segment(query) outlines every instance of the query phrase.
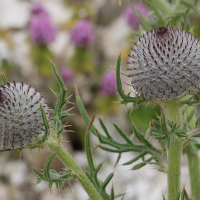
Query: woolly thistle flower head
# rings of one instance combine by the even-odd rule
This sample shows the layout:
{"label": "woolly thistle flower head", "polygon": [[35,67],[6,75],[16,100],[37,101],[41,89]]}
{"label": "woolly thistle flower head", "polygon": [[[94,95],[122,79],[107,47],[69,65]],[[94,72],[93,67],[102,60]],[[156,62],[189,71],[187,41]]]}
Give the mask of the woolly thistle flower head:
{"label": "woolly thistle flower head", "polygon": [[52,23],[48,14],[46,14],[42,13],[44,14],[34,15],[29,24],[29,30],[31,37],[32,41],[37,44],[37,43],[48,44],[54,41],[56,36],[56,29],[54,25]]}
{"label": "woolly thistle flower head", "polygon": [[92,26],[90,22],[86,20],[81,20],[77,22],[72,29],[71,34],[71,39],[75,46],[80,47],[86,46],[88,44],[94,39],[94,31]]}
{"label": "woolly thistle flower head", "polygon": [[132,48],[128,61],[130,73],[128,77],[132,77],[132,81],[131,83],[136,92],[141,96],[146,99],[163,100],[172,100],[183,94],[187,89],[189,94],[195,93],[195,90],[199,90],[200,84],[200,44],[197,38],[189,33],[179,29],[173,28],[160,27],[160,28],[155,29],[148,32],[141,37],[139,39]]}
{"label": "woolly thistle flower head", "polygon": [[116,78],[116,73],[114,71],[110,71],[108,72],[107,72],[103,75],[101,83],[101,90],[103,94],[104,95],[106,96],[115,94],[117,93]]}
{"label": "woolly thistle flower head", "polygon": [[32,85],[27,85],[22,82],[18,83],[12,82],[14,83],[8,83],[0,86],[0,149],[9,149],[24,148],[24,146],[32,142],[33,138],[37,137],[45,131],[45,128],[43,123],[41,111],[39,102],[41,102],[44,108],[48,120],[49,117],[49,109],[47,105],[47,102],[38,91],[30,86]]}
{"label": "woolly thistle flower head", "polygon": [[33,15],[44,14],[48,15],[47,11],[45,9],[41,3],[35,3],[31,6],[30,11]]}
{"label": "woolly thistle flower head", "polygon": [[[133,12],[132,8],[128,6],[124,11],[124,16],[128,24],[128,25],[136,27],[139,26],[139,23],[136,17]],[[149,11],[148,7],[144,4],[138,2],[133,4],[132,5],[137,14],[139,15],[139,14],[137,10],[139,10],[140,13],[144,16],[146,16],[147,15]]]}

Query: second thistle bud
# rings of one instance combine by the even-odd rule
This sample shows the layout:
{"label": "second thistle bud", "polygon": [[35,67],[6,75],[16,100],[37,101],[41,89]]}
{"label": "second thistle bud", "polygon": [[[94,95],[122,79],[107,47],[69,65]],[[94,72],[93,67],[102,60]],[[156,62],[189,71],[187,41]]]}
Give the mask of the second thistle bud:
{"label": "second thistle bud", "polygon": [[18,83],[12,82],[14,83],[9,83],[0,86],[0,149],[9,149],[24,148],[28,144],[32,142],[33,138],[38,137],[38,135],[44,132],[45,128],[43,123],[41,111],[39,102],[41,102],[45,110],[47,118],[49,118],[49,109],[47,105],[47,102],[38,91],[30,86],[32,85],[27,85],[22,82]]}
{"label": "second thistle bud", "polygon": [[189,33],[179,29],[173,28],[160,27],[160,28],[155,29],[148,32],[141,37],[139,39],[132,48],[128,63],[130,72],[129,77],[132,77],[132,84],[138,95],[139,95],[146,99],[163,100],[172,100],[183,94],[187,89],[190,94],[195,93],[195,90],[199,90],[200,82],[200,44],[197,38]]}

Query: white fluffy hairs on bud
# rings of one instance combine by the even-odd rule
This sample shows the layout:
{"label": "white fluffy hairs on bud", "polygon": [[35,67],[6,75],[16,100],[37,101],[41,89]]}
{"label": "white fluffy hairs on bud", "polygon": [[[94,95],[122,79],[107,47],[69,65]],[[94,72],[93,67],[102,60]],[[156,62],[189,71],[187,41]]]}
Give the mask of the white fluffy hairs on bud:
{"label": "white fluffy hairs on bud", "polygon": [[33,138],[37,137],[44,132],[45,128],[43,122],[39,102],[41,102],[44,108],[48,120],[49,118],[49,109],[47,105],[47,102],[38,91],[30,86],[32,85],[27,85],[22,82],[18,83],[12,82],[0,86],[0,149],[9,149],[24,148],[28,144],[32,142]]}
{"label": "white fluffy hairs on bud", "polygon": [[199,90],[200,82],[200,43],[196,37],[192,35],[188,32],[174,28],[161,27],[150,31],[145,34],[136,41],[129,56],[128,64],[130,72],[129,77],[132,77],[132,81],[131,83],[137,94],[141,96],[146,99],[153,100],[174,100],[188,90],[188,93],[191,94]]}

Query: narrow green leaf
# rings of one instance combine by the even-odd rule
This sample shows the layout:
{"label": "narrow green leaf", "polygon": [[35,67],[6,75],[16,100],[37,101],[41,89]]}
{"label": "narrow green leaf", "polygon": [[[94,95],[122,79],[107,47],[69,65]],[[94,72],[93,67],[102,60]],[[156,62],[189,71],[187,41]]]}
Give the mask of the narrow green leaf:
{"label": "narrow green leaf", "polygon": [[59,116],[59,120],[62,120],[68,117],[69,115],[69,113],[65,111],[61,112],[61,114]]}
{"label": "narrow green leaf", "polygon": [[57,153],[56,152],[54,153],[48,157],[47,161],[46,162],[43,170],[44,172],[44,179],[49,181],[50,179],[51,181],[51,178],[49,170],[50,165],[52,160],[56,157]]}
{"label": "narrow green leaf", "polygon": [[143,157],[149,153],[147,152],[142,152],[142,153],[138,155],[138,156],[131,160],[127,162],[122,164],[123,165],[129,165]]}
{"label": "narrow green leaf", "polygon": [[153,156],[151,157],[144,162],[141,163],[134,166],[131,170],[136,170],[141,168],[147,164],[149,164],[150,161],[156,158]]}
{"label": "narrow green leaf", "polygon": [[112,185],[111,191],[110,200],[114,200],[114,189]]}
{"label": "narrow green leaf", "polygon": [[85,147],[87,158],[87,159],[89,166],[91,176],[93,176],[95,169],[92,157],[92,154],[90,144],[90,131],[95,118],[95,115],[94,115],[86,131],[85,138]]}
{"label": "narrow green leaf", "polygon": [[194,106],[191,110],[190,108],[190,113],[188,114],[187,112],[187,116],[186,119],[187,123],[189,124],[195,113],[195,109]]}
{"label": "narrow green leaf", "polygon": [[49,190],[51,190],[53,183],[50,179],[49,181],[49,185],[48,186]]}
{"label": "narrow green leaf", "polygon": [[141,150],[133,148],[125,148],[121,149],[123,148],[117,149],[112,149],[105,147],[101,145],[99,145],[97,146],[103,150],[114,153],[120,153],[133,151],[136,152],[141,152]]}
{"label": "narrow green leaf", "polygon": [[164,195],[163,193],[162,197],[163,195],[163,200],[167,200],[166,199]]}
{"label": "narrow green leaf", "polygon": [[102,120],[99,118],[99,122],[104,132],[105,132],[108,139],[112,139],[112,138],[104,124]]}
{"label": "narrow green leaf", "polygon": [[161,127],[164,134],[169,137],[169,133],[167,127],[166,121],[165,114],[163,111],[161,114]]}
{"label": "narrow green leaf", "polygon": [[4,84],[7,84],[8,82],[7,78],[6,77],[2,72],[1,74],[1,78]]}
{"label": "narrow green leaf", "polygon": [[142,15],[138,9],[137,8],[137,13],[136,11],[132,5],[130,5],[135,16],[143,28],[144,30],[149,31],[153,28],[149,25],[150,24],[141,19],[142,18],[137,15],[139,14],[141,16]]}
{"label": "narrow green leaf", "polygon": [[106,186],[107,186],[112,178],[113,178],[114,174],[115,173],[110,173],[110,174],[106,179],[101,186],[101,189],[105,191]]}
{"label": "narrow green leaf", "polygon": [[164,26],[167,27],[171,26],[172,18],[169,18],[165,24]]}
{"label": "narrow green leaf", "polygon": [[103,162],[99,164],[95,170],[95,174],[96,176],[98,172],[101,168],[103,164]]}
{"label": "narrow green leaf", "polygon": [[133,34],[138,37],[142,37],[142,34],[137,31],[133,31]]}
{"label": "narrow green leaf", "polygon": [[59,84],[61,89],[61,93],[65,93],[67,90],[64,82],[61,75],[60,74],[59,70],[57,68],[51,60],[50,62],[52,67],[55,75]]}
{"label": "narrow green leaf", "polygon": [[44,142],[48,137],[50,133],[49,128],[49,124],[46,116],[45,111],[41,102],[39,102],[40,104],[40,108],[42,116],[42,118],[44,123],[45,129],[45,134],[44,134],[42,139],[43,141]]}
{"label": "narrow green leaf", "polygon": [[180,0],[180,4],[181,2],[182,4],[190,9],[193,9],[196,14],[200,14],[200,12],[196,6],[187,2],[188,1]]}
{"label": "narrow green leaf", "polygon": [[151,132],[151,129],[149,127],[145,133],[145,137],[148,141],[149,140]]}
{"label": "narrow green leaf", "polygon": [[121,153],[120,152],[115,163],[114,167],[117,165],[121,157]]}
{"label": "narrow green leaf", "polygon": [[33,167],[32,166],[32,170],[37,174],[38,178],[39,176],[42,180],[44,177],[44,175],[36,169]]}
{"label": "narrow green leaf", "polygon": [[199,116],[196,121],[195,124],[195,129],[200,128],[200,116]]}
{"label": "narrow green leaf", "polygon": [[161,149],[159,149],[155,147],[149,142],[147,142],[149,141],[145,139],[144,135],[141,134],[137,129],[134,123],[132,124],[133,126],[133,130],[135,134],[139,141],[140,141],[148,148],[160,154],[162,154],[162,153]]}
{"label": "narrow green leaf", "polygon": [[115,128],[119,134],[130,146],[134,146],[134,144],[123,132],[117,125],[113,123],[113,124]]}
{"label": "narrow green leaf", "polygon": [[189,142],[189,146],[191,151],[195,154],[197,154],[198,150],[197,146],[192,142]]}
{"label": "narrow green leaf", "polygon": [[56,187],[60,192],[61,185],[62,187],[62,182],[58,181],[57,183],[56,181]]}
{"label": "narrow green leaf", "polygon": [[126,95],[125,95],[123,90],[122,87],[120,73],[121,58],[121,56],[120,54],[117,61],[116,72],[116,80],[117,90],[121,98],[126,102],[127,100]]}

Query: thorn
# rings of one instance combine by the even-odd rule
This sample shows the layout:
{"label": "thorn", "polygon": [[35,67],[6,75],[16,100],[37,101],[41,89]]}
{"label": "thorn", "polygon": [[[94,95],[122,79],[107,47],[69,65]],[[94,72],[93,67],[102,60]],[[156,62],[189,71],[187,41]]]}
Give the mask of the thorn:
{"label": "thorn", "polygon": [[78,88],[77,87],[75,83],[74,82],[75,95],[75,96],[79,96]]}
{"label": "thorn", "polygon": [[93,116],[89,125],[87,129],[88,130],[90,130],[93,124],[95,117],[97,113],[96,111],[94,115],[95,116]]}

